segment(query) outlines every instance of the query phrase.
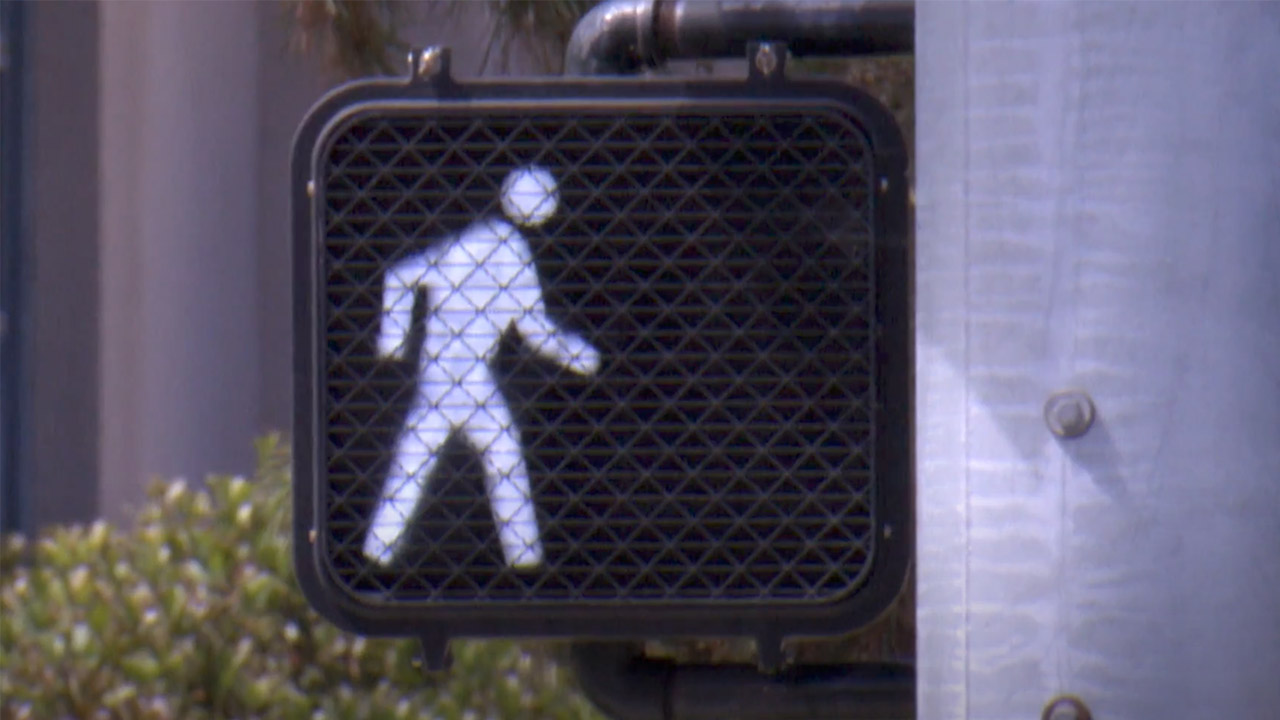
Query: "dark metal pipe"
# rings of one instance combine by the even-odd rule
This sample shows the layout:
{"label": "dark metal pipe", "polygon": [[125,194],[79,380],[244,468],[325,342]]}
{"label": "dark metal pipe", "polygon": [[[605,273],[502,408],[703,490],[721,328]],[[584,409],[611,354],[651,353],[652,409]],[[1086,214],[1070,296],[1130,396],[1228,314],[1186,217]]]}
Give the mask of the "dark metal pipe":
{"label": "dark metal pipe", "polygon": [[911,52],[914,46],[914,3],[902,0],[721,0],[717,2],[702,0],[655,0],[656,54],[664,60],[718,57],[744,57],[748,43],[755,41],[785,42],[795,56],[817,55],[844,56]]}
{"label": "dark metal pipe", "polygon": [[635,73],[647,65],[655,65],[657,60],[653,58],[655,6],[654,0],[607,0],[589,11],[577,24],[566,48],[565,75],[614,75]]}
{"label": "dark metal pipe", "polygon": [[748,44],[755,41],[784,41],[795,56],[818,55],[843,56],[912,52],[914,45],[914,1],[901,0],[608,0],[590,11],[577,25],[566,50],[565,73],[575,75],[627,74],[674,59],[702,59],[744,56]]}
{"label": "dark metal pipe", "polygon": [[571,660],[578,685],[583,693],[605,716],[614,720],[668,720],[670,716],[667,699],[671,667],[667,664],[641,658],[642,650],[626,643],[601,642],[597,643],[574,643],[571,649]]}
{"label": "dark metal pipe", "polygon": [[764,675],[751,666],[685,665],[643,658],[625,645],[613,643],[575,645],[573,658],[580,685],[588,698],[610,717],[620,720],[809,720],[910,720],[915,717],[915,691],[914,672],[910,666],[886,664],[799,667],[775,676]]}

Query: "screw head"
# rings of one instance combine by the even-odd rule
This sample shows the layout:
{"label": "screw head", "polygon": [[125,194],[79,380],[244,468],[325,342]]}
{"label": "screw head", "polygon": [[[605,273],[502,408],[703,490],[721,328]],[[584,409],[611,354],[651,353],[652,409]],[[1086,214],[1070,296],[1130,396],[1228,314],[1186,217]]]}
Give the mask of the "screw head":
{"label": "screw head", "polygon": [[1042,720],[1092,720],[1092,715],[1089,709],[1078,697],[1063,696],[1052,700],[1045,708],[1042,714]]}
{"label": "screw head", "polygon": [[777,52],[772,44],[762,44],[757,51],[755,58],[755,65],[757,70],[764,75],[772,75],[778,67],[778,59]]}
{"label": "screw head", "polygon": [[1061,438],[1074,438],[1082,436],[1089,430],[1095,419],[1095,410],[1092,400],[1086,393],[1079,391],[1066,391],[1052,394],[1045,403],[1044,412],[1045,422],[1052,433]]}
{"label": "screw head", "polygon": [[443,62],[443,48],[433,46],[425,49],[421,53],[418,58],[417,69],[417,73],[420,78],[429,78],[435,76],[441,69]]}

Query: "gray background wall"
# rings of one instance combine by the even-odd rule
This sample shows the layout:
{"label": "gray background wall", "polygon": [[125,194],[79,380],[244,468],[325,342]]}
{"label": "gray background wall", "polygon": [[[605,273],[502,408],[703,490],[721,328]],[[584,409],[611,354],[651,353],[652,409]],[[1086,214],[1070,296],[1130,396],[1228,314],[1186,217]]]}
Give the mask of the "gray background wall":
{"label": "gray background wall", "polygon": [[13,319],[21,325],[23,354],[20,403],[23,447],[8,449],[19,454],[22,462],[17,469],[25,481],[24,507],[30,518],[51,522],[85,518],[97,511],[99,340],[99,212],[97,196],[99,165],[97,130],[99,91],[96,75],[98,50],[98,7],[92,3],[28,3],[24,41],[25,93],[24,222],[22,284],[27,294],[22,306],[25,316]]}
{"label": "gray background wall", "polygon": [[[252,470],[254,438],[267,430],[289,429],[291,416],[291,303],[287,196],[291,137],[309,106],[338,81],[318,58],[289,50],[291,25],[278,2],[86,2],[31,3],[26,38],[30,84],[25,111],[31,131],[28,306],[34,308],[26,350],[30,402],[24,409],[30,455],[22,478],[32,525],[104,516],[122,521],[154,476],[200,478],[211,472],[247,473]],[[456,75],[475,75],[492,23],[480,3],[450,17],[429,13],[405,33],[415,44],[449,44],[454,50]],[[510,72],[533,71],[517,52]]]}

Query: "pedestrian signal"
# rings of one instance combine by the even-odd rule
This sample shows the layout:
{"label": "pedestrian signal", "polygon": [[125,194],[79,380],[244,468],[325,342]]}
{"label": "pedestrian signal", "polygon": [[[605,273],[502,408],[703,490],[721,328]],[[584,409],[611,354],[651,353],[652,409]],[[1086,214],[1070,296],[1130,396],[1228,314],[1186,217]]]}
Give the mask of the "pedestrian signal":
{"label": "pedestrian signal", "polygon": [[904,147],[890,115],[869,96],[835,82],[762,80],[617,80],[457,83],[371,81],[341,89],[312,109],[295,144],[296,363],[295,502],[298,576],[313,606],[344,628],[376,635],[625,637],[751,635],[764,639],[846,633],[882,612],[902,586],[910,556],[910,353]]}

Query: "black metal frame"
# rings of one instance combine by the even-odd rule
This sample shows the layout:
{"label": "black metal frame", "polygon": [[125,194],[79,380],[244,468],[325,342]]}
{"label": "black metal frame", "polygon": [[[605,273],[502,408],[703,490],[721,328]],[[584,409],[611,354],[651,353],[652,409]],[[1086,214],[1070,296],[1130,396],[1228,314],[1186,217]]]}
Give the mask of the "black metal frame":
{"label": "black metal frame", "polygon": [[[594,638],[752,636],[762,649],[780,647],[783,637],[828,636],[847,632],[870,621],[892,603],[903,585],[913,553],[910,406],[912,364],[907,237],[906,154],[901,133],[891,115],[871,96],[834,81],[790,81],[754,76],[747,80],[662,81],[621,79],[456,82],[448,75],[446,54],[442,73],[427,79],[365,81],[337,89],[313,108],[299,129],[293,147],[292,217],[294,234],[295,418],[295,559],[299,581],[308,599],[325,617],[341,627],[367,635],[418,636],[423,640],[429,666],[444,664],[449,638],[490,636]],[[876,484],[877,546],[867,583],[850,598],[825,606],[731,605],[709,603],[634,605],[578,602],[479,606],[442,605],[425,613],[421,608],[371,607],[342,592],[321,562],[318,493],[322,485],[319,361],[323,340],[318,319],[323,296],[319,268],[318,207],[307,191],[317,176],[314,163],[327,131],[359,108],[380,105],[463,108],[471,104],[615,105],[623,112],[629,103],[658,101],[678,105],[694,103],[833,105],[854,118],[869,138],[879,185],[873,202],[876,278],[877,368]]]}
{"label": "black metal frame", "polygon": [[793,666],[771,675],[748,665],[680,663],[643,657],[642,649],[622,643],[576,643],[571,652],[578,682],[584,694],[607,716],[619,720],[723,719],[748,720],[907,720],[914,717],[915,673],[913,666],[893,663],[863,663],[847,665]]}

